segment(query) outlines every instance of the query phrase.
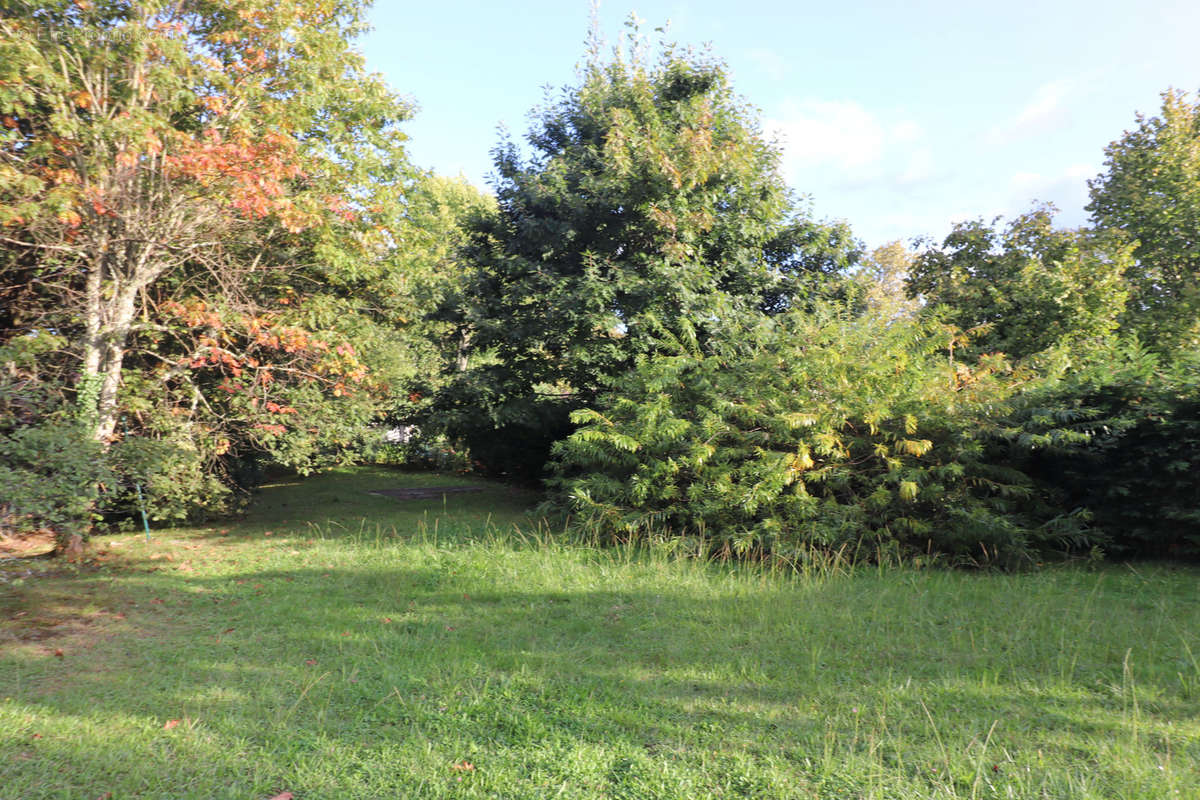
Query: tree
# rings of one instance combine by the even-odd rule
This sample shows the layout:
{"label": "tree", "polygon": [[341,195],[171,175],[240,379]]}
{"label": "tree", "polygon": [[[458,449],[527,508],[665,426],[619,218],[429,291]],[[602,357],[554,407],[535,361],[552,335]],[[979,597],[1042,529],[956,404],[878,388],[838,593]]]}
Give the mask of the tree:
{"label": "tree", "polygon": [[[94,439],[107,443],[116,433],[122,372],[132,336],[152,324],[146,307],[153,287],[205,272],[234,301],[251,301],[244,279],[281,251],[274,240],[326,225],[351,214],[356,197],[332,193],[325,177],[342,173],[346,142],[362,141],[360,112],[346,122],[335,115],[353,101],[369,107],[381,132],[406,113],[377,82],[364,75],[361,61],[347,43],[360,28],[361,7],[355,2],[191,0],[9,3],[0,25],[0,122],[0,223],[7,252],[4,269],[44,288],[56,320],[29,313],[13,328],[48,326],[72,331],[71,350],[78,356],[77,403]],[[235,369],[248,369],[249,361],[239,359]],[[307,348],[291,347],[289,357]]]}
{"label": "tree", "polygon": [[862,299],[869,313],[880,319],[895,319],[914,316],[920,310],[920,303],[906,293],[906,282],[913,267],[916,255],[900,241],[895,241],[876,248],[864,258],[856,277]]}
{"label": "tree", "polygon": [[1106,334],[1115,329],[1126,300],[1125,274],[1131,262],[1130,245],[1113,233],[1085,230],[1062,230],[1053,228],[1053,208],[1042,207],[1014,219],[1003,230],[979,220],[958,224],[939,246],[929,246],[915,258],[906,284],[910,296],[923,298],[930,308],[942,307],[948,321],[961,328],[974,331],[973,346],[981,352],[999,350],[1020,359],[1062,342]]}
{"label": "tree", "polygon": [[[404,223],[404,194],[413,179],[397,126],[408,107],[366,71],[349,43],[361,27],[362,5],[354,0],[210,0],[63,2],[9,2],[0,22],[0,291],[5,304],[0,342],[27,366],[0,378],[5,397],[27,391],[70,401],[86,437],[101,446],[106,464],[148,486],[152,512],[166,519],[210,503],[245,467],[265,458],[303,468],[339,456],[377,413],[388,382],[401,372],[391,357],[397,296],[398,234]],[[61,434],[68,408],[62,403],[5,402],[0,403],[0,446],[13,453],[32,427]],[[121,501],[121,484],[106,480],[108,506]],[[30,349],[52,333],[56,346]],[[8,517],[37,515],[9,508]],[[379,292],[359,292],[374,281]]]}
{"label": "tree", "polygon": [[1161,115],[1150,118],[1137,114],[1137,127],[1106,147],[1106,172],[1089,183],[1091,194],[1089,209],[1096,225],[1121,230],[1136,240],[1137,268],[1128,273],[1132,295],[1127,314],[1132,325],[1160,351],[1181,345],[1200,346],[1200,104],[1181,92],[1169,90],[1163,94]]}
{"label": "tree", "polygon": [[707,56],[669,46],[650,59],[634,33],[628,49],[603,62],[595,41],[578,85],[537,111],[528,141],[535,152],[525,160],[514,143],[506,141],[495,150],[498,214],[478,221],[470,256],[477,267],[468,294],[473,301],[456,310],[473,364],[445,396],[444,404],[477,457],[498,469],[538,474],[549,444],[569,431],[568,412],[593,398],[605,382],[629,367],[638,354],[654,350],[657,337],[665,333],[703,338],[729,309],[788,306],[791,291],[809,287],[796,272],[837,262],[816,257],[843,237],[820,238],[818,227],[803,219],[789,219],[790,198],[778,171],[778,151],[763,138],[752,110],[734,94],[723,65]]}

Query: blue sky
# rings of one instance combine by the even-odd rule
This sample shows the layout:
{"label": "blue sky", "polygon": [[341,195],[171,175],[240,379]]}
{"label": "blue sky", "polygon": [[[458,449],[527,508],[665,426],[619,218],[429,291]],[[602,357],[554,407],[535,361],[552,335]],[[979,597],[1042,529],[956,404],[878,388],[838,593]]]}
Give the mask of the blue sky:
{"label": "blue sky", "polygon": [[[909,0],[905,2],[747,2],[742,6],[709,0],[603,1],[599,13],[607,38],[617,39],[630,12],[636,12],[648,31],[669,21],[670,38],[682,44],[707,45],[728,64],[736,90],[760,110],[764,128],[783,145],[785,175],[795,191],[809,197],[815,217],[846,220],[871,245],[918,236],[943,237],[955,220],[1021,213],[1038,200],[1058,204],[1064,226],[1085,223],[1086,180],[1102,171],[1104,146],[1135,124],[1135,111],[1154,114],[1164,89],[1200,90],[1200,2],[1192,0],[1091,0],[994,2]],[[528,0],[518,3],[377,1],[370,18],[375,29],[361,44],[369,66],[419,107],[407,129],[413,161],[444,174],[459,174],[485,188],[499,124],[523,136],[529,110],[543,100],[545,88],[574,84],[591,13],[587,0]]]}

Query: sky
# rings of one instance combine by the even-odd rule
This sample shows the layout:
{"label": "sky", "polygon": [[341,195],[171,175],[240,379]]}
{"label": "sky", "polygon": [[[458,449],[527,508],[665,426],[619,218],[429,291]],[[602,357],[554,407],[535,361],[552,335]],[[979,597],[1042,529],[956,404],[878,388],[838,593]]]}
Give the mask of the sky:
{"label": "sky", "polygon": [[[943,238],[957,221],[1023,213],[1040,201],[1056,204],[1061,226],[1086,224],[1087,181],[1103,171],[1104,147],[1136,124],[1135,113],[1157,114],[1161,92],[1171,87],[1191,92],[1200,89],[1200,3],[1196,0],[1013,0],[1008,3],[936,0],[815,2],[683,0],[603,0],[598,13],[607,40],[618,40],[632,12],[649,35],[665,24],[670,39],[682,45],[706,46],[727,64],[735,90],[759,110],[764,131],[782,146],[784,177],[817,219],[843,219],[870,246],[918,237]],[[413,163],[487,188],[501,125],[519,140],[528,129],[529,112],[552,90],[575,84],[591,16],[589,0],[535,0],[487,2],[377,0],[369,18],[374,30],[359,43],[370,68],[416,105],[416,116],[405,125]]]}

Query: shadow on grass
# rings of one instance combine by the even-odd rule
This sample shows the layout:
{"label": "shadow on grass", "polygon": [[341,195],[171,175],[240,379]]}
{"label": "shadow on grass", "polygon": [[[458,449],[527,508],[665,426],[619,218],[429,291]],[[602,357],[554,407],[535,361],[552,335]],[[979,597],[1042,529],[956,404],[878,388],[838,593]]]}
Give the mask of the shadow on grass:
{"label": "shadow on grass", "polygon": [[[533,491],[473,477],[407,471],[382,467],[350,467],[298,479],[287,479],[269,483],[257,490],[251,510],[236,520],[213,523],[203,535],[210,539],[240,539],[257,537],[267,531],[289,531],[306,537],[329,538],[371,532],[408,538],[429,533],[445,534],[447,530],[460,537],[474,539],[490,529],[507,531],[518,525],[527,526],[531,521],[530,511],[541,499]],[[434,498],[395,499],[375,492],[394,490],[428,490],[440,487],[473,490],[465,493],[449,492]]]}
{"label": "shadow on grass", "polygon": [[[1170,685],[1167,670],[1142,679],[1142,707],[1115,645],[1077,644],[1075,674],[1063,681],[1061,653],[991,629],[992,617],[970,636],[943,632],[963,621],[949,599],[930,600],[929,619],[899,625],[867,592],[878,584],[837,581],[794,596],[586,587],[541,592],[486,579],[456,560],[424,567],[261,569],[180,581],[150,574],[130,577],[129,627],[91,649],[87,662],[25,658],[9,663],[26,678],[14,697],[35,719],[57,720],[74,733],[6,745],[11,757],[26,751],[64,774],[62,791],[94,790],[97,776],[115,776],[129,792],[150,764],[169,786],[227,787],[232,795],[266,788],[306,788],[316,796],[357,796],[355,787],[415,790],[425,763],[436,776],[461,759],[490,776],[471,775],[479,790],[508,786],[508,796],[539,796],[531,784],[521,794],[513,787],[540,769],[562,781],[577,773],[554,762],[583,753],[599,760],[597,770],[580,769],[601,796],[656,796],[645,787],[664,762],[708,770],[714,783],[696,794],[716,793],[735,771],[745,780],[744,796],[773,796],[764,763],[818,791],[833,761],[868,759],[897,765],[899,778],[931,790],[938,763],[968,761],[990,730],[1012,758],[1033,758],[1033,748],[1082,760],[1079,769],[1120,772],[1120,764],[1103,763],[1101,742],[1120,739],[1153,749],[1172,720],[1198,711]],[[129,753],[113,752],[102,731],[113,725],[129,740]],[[1183,738],[1184,755],[1200,760],[1195,738]],[[385,775],[389,764],[404,764],[408,778]],[[19,759],[0,772],[22,772]]]}

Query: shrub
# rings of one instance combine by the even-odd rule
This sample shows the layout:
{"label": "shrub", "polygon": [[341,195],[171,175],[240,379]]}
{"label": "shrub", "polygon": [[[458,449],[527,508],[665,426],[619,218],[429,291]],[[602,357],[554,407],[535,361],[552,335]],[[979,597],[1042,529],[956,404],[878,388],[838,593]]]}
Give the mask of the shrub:
{"label": "shrub", "polygon": [[99,447],[76,421],[49,420],[36,425],[22,427],[0,433],[0,529],[17,532],[42,529],[53,530],[60,548],[65,546],[74,534],[87,537],[99,485],[112,479],[111,472],[104,466]]}
{"label": "shrub", "polygon": [[1059,425],[1062,419],[1071,419],[1070,428],[1085,437],[1084,444],[1049,448],[1031,454],[1027,468],[1046,488],[1059,492],[1065,503],[1088,508],[1097,532],[1103,534],[1110,552],[1119,556],[1200,557],[1200,352],[1179,352],[1174,359],[1163,359],[1132,338],[1078,352],[1032,392],[1026,429]]}
{"label": "shrub", "polygon": [[612,384],[596,406],[574,414],[579,430],[555,447],[553,502],[582,525],[613,538],[646,535],[704,536],[723,552],[799,557],[809,548],[933,550],[964,562],[1012,564],[1079,533],[1079,520],[1055,515],[1028,476],[991,456],[1006,427],[1017,387],[1025,378],[1000,357],[986,357],[971,365],[956,363],[946,354],[951,330],[935,322],[848,315],[834,307],[809,315],[790,313],[771,319],[738,319],[701,351],[694,342],[676,341],[674,354],[646,358]]}

